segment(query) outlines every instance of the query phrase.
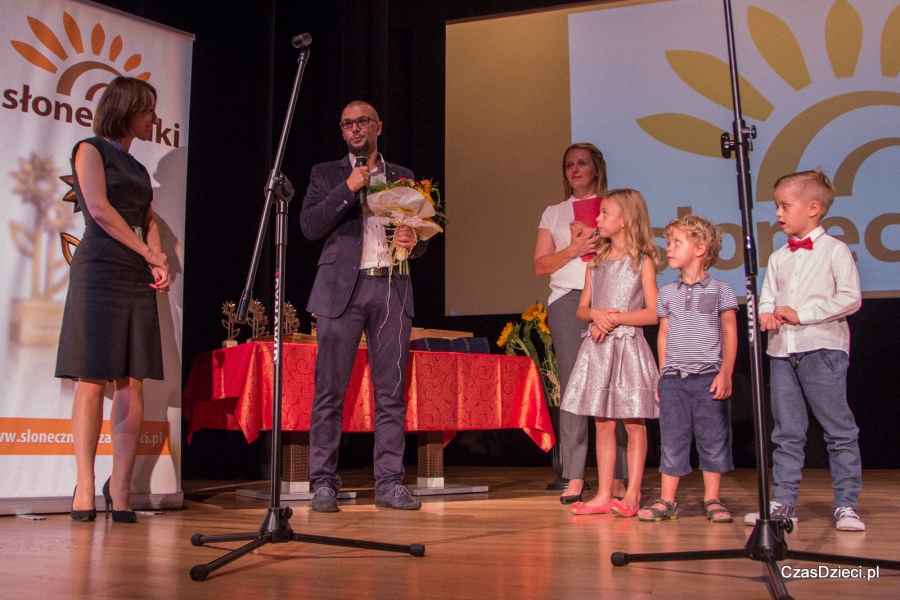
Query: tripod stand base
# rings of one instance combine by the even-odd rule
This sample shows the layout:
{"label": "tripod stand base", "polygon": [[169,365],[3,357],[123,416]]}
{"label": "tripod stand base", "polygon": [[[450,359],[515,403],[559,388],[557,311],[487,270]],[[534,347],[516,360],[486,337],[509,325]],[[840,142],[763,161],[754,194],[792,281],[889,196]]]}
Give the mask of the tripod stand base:
{"label": "tripod stand base", "polygon": [[409,486],[410,495],[423,497],[426,496],[450,495],[457,494],[486,494],[489,490],[489,486],[473,485],[449,484],[451,485],[443,485],[439,487]]}
{"label": "tripod stand base", "polygon": [[425,556],[425,546],[421,544],[402,545],[351,539],[299,534],[293,532],[288,521],[293,513],[289,507],[283,508],[270,508],[258,532],[228,534],[208,536],[196,534],[191,537],[191,545],[196,546],[203,546],[209,543],[240,541],[250,542],[209,563],[196,565],[190,569],[190,578],[195,581],[204,581],[209,574],[248,553],[267,544],[275,543],[299,542],[403,553],[419,557]]}
{"label": "tripod stand base", "polygon": [[746,558],[764,563],[767,575],[767,586],[773,598],[780,600],[786,600],[791,598],[786,589],[778,561],[788,559],[803,560],[821,564],[826,563],[842,565],[851,565],[873,569],[884,569],[900,570],[900,561],[891,561],[866,558],[789,550],[781,532],[790,528],[790,521],[779,522],[759,520],[756,525],[745,547],[741,549],[632,554],[616,552],[611,555],[611,561],[614,566],[621,567],[630,563],[708,560]]}
{"label": "tripod stand base", "polygon": [[[240,489],[236,491],[236,495],[245,498],[270,502],[272,497],[270,490]],[[282,491],[278,498],[283,501],[307,501],[311,500],[314,494],[308,491],[304,492],[288,492]],[[357,491],[340,491],[337,495],[337,499],[342,500],[353,500],[357,498]]]}

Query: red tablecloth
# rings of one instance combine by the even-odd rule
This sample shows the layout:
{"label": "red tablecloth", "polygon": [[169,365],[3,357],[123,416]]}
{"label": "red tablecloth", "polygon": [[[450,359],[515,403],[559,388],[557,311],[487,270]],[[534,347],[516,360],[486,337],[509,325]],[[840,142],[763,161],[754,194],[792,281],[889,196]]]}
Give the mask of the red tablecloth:
{"label": "red tablecloth", "polygon": [[[510,428],[520,428],[543,450],[548,451],[556,441],[537,369],[529,357],[516,356],[421,352],[411,352],[406,378],[407,431],[443,431],[451,434],[444,439],[450,440],[454,431]],[[255,440],[260,430],[272,429],[273,343],[246,343],[234,347],[201,354],[196,357],[183,394],[183,413],[188,422],[188,441],[195,431],[204,428],[242,430],[248,442]],[[317,346],[310,344],[284,344],[282,430],[308,431],[314,390],[313,375]],[[366,349],[359,349],[344,406],[343,430],[347,432],[372,432],[374,419],[374,402]]]}

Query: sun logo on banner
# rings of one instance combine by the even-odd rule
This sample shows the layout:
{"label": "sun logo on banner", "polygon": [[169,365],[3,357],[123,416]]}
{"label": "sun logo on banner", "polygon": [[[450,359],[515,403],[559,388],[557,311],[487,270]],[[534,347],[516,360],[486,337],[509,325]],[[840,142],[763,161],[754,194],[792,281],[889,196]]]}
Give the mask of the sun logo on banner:
{"label": "sun logo on banner", "polygon": [[[34,65],[52,74],[61,73],[58,80],[56,92],[67,96],[71,95],[74,85],[80,76],[90,71],[99,70],[108,72],[115,76],[131,73],[138,69],[142,61],[142,55],[135,53],[125,58],[121,70],[114,65],[123,55],[124,43],[121,35],[114,36],[107,47],[107,34],[101,24],[97,23],[91,31],[89,42],[90,54],[86,55],[85,40],[80,26],[70,14],[63,12],[62,25],[68,45],[65,45],[53,30],[43,22],[31,16],[27,17],[30,28],[41,45],[41,49],[23,41],[11,40],[11,44],[21,56]],[[85,94],[85,100],[92,101],[97,92],[106,87],[107,83],[99,83],[90,87]],[[139,72],[135,77],[147,82],[151,76],[151,72]]]}
{"label": "sun logo on banner", "polygon": [[[837,95],[818,102],[799,113],[776,134],[762,160],[757,179],[757,201],[772,201],[774,184],[781,174],[798,171],[802,156],[817,134],[832,121],[854,110],[878,106],[900,106],[900,93],[880,90],[862,90]],[[813,83],[801,46],[791,28],[780,17],[752,5],[748,10],[748,27],[754,45],[770,68],[795,91],[800,91]],[[703,156],[720,158],[720,127],[693,116],[666,112],[636,119],[636,123],[650,136],[671,147]],[[852,78],[855,74],[862,46],[864,31],[862,18],[847,0],[836,0],[830,9],[826,19],[824,35],[829,63],[836,78]],[[729,111],[733,111],[729,65],[716,57],[698,51],[672,50],[665,53],[672,70],[696,92]],[[852,196],[855,176],[866,159],[879,150],[892,146],[900,146],[900,137],[886,137],[868,141],[849,153],[835,172],[834,182],[838,196]],[[900,5],[887,18],[881,34],[880,55],[882,77],[897,78],[900,73]],[[745,117],[765,122],[775,109],[774,105],[746,79],[740,76],[741,102]]]}

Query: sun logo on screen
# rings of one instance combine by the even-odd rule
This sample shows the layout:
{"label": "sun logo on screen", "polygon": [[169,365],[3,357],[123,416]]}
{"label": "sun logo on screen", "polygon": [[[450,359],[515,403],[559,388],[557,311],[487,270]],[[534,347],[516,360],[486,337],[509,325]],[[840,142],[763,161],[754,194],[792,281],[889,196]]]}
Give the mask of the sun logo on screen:
{"label": "sun logo on screen", "polygon": [[[59,74],[56,93],[69,96],[79,78],[86,73],[97,70],[105,71],[115,76],[133,73],[141,66],[142,56],[137,53],[123,57],[124,42],[121,35],[114,36],[107,47],[107,33],[100,23],[95,24],[90,33],[87,51],[81,28],[76,20],[67,12],[63,12],[62,23],[65,43],[48,25],[31,16],[26,17],[30,27],[39,44],[39,48],[25,41],[11,40],[11,44],[20,55],[35,66],[52,74]],[[98,91],[106,87],[107,81],[90,85],[85,94],[85,99],[91,102]],[[139,72],[135,77],[147,82],[151,76],[151,72]],[[121,57],[125,60],[121,67],[115,66]]]}
{"label": "sun logo on screen", "polygon": [[[775,181],[783,173],[798,171],[802,156],[817,134],[832,121],[854,110],[877,106],[900,106],[900,93],[880,90],[859,90],[826,98],[801,111],[775,135],[763,158],[757,179],[757,201],[771,201]],[[813,83],[802,49],[793,31],[780,17],[752,5],[748,10],[748,28],[755,47],[772,70],[795,91],[800,91]],[[675,113],[663,113],[637,119],[638,125],[650,136],[671,147],[703,156],[720,158],[720,127],[693,116]],[[864,28],[860,15],[847,0],[837,0],[831,7],[826,18],[824,36],[828,59],[835,78],[841,79],[854,77],[862,48]],[[687,50],[666,51],[668,63],[681,80],[702,96],[728,110],[733,111],[729,67],[727,63],[709,54]],[[868,141],[850,152],[835,171],[834,182],[838,196],[851,196],[856,175],[865,160],[881,149],[900,145],[899,137],[884,137]],[[880,51],[881,73],[883,77],[896,79],[900,73],[900,4],[887,17],[881,33]],[[756,87],[740,75],[741,103],[745,117],[765,122],[776,108]]]}

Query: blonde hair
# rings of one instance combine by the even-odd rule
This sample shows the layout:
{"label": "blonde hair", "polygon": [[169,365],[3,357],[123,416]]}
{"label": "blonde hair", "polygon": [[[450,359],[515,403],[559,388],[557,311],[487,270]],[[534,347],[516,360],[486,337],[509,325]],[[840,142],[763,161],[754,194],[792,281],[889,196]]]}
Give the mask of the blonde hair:
{"label": "blonde hair", "polygon": [[831,181],[822,168],[818,167],[817,169],[789,174],[778,179],[775,184],[774,190],[790,185],[797,185],[797,196],[805,202],[818,201],[823,210],[820,218],[824,217],[828,212],[835,198],[835,189]]}
{"label": "blonde hair", "polygon": [[702,244],[706,246],[706,252],[703,266],[704,270],[710,269],[717,261],[722,245],[722,230],[714,225],[707,219],[699,215],[689,214],[670,222],[664,230],[663,237],[667,239],[673,229],[678,229],[684,232],[687,238],[695,244]]}
{"label": "blonde hair", "polygon": [[156,102],[157,93],[154,87],[144,81],[131,77],[116,77],[106,87],[97,105],[93,121],[93,131],[96,136],[111,139],[121,139],[134,135],[130,130],[132,118],[139,113],[151,110]]}
{"label": "blonde hair", "polygon": [[[657,260],[657,251],[652,232],[647,205],[641,193],[632,189],[617,189],[608,192],[605,196],[603,202],[611,202],[617,205],[622,211],[626,241],[626,250],[632,260],[632,265],[635,271],[640,271],[643,256],[650,257],[655,264]],[[596,247],[597,257],[591,261],[590,266],[597,266],[607,257],[611,250],[612,239],[599,237]]]}
{"label": "blonde hair", "polygon": [[564,192],[564,200],[569,198],[575,193],[566,175],[566,157],[570,151],[578,149],[587,151],[596,170],[598,175],[595,184],[595,195],[602,196],[606,192],[608,183],[607,178],[607,167],[602,152],[592,144],[588,143],[574,143],[568,147],[564,153],[562,163],[562,169]]}

